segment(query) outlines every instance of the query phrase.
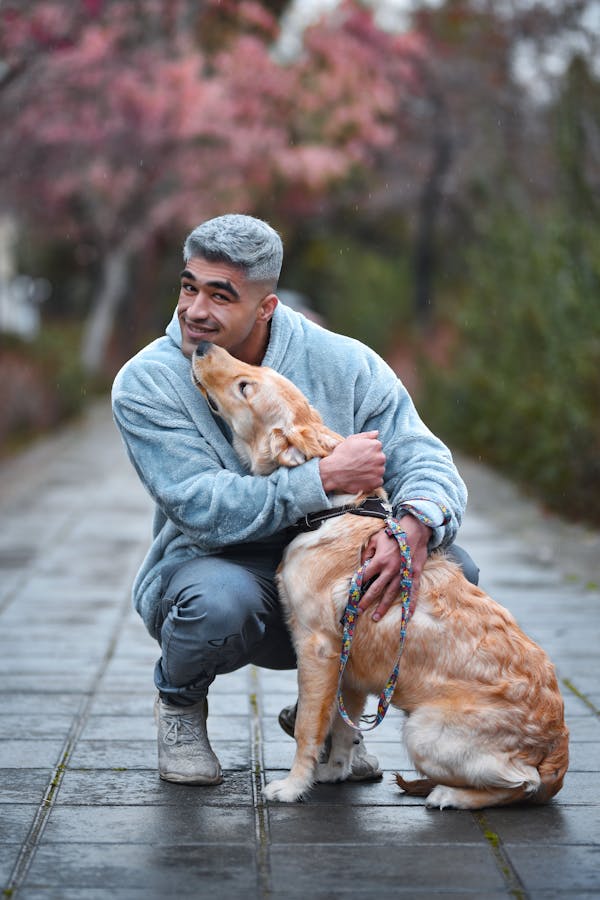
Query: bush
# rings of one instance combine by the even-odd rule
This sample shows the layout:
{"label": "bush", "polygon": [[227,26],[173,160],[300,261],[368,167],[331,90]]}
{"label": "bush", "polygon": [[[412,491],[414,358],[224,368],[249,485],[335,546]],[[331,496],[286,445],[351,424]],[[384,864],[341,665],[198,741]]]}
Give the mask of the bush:
{"label": "bush", "polygon": [[451,442],[497,466],[538,494],[550,507],[588,521],[600,523],[600,508],[593,498],[600,496],[600,263],[600,231],[590,225],[550,218],[541,222],[503,216],[495,219],[485,241],[467,253],[468,285],[452,305],[457,336],[453,363],[449,371],[428,367],[427,387],[422,405],[429,422]]}
{"label": "bush", "polygon": [[357,338],[379,352],[385,354],[393,340],[404,330],[407,321],[411,322],[408,259],[396,253],[393,257],[386,249],[379,249],[358,237],[336,233],[313,238],[303,244],[301,248],[292,248],[286,260],[286,285],[305,293],[332,330]]}
{"label": "bush", "polygon": [[79,366],[79,332],[73,328],[46,327],[35,341],[28,342],[6,335],[0,335],[0,381],[3,393],[0,409],[0,445],[4,454],[19,447],[25,442],[41,432],[48,430],[79,412],[85,403],[88,387],[84,376]]}

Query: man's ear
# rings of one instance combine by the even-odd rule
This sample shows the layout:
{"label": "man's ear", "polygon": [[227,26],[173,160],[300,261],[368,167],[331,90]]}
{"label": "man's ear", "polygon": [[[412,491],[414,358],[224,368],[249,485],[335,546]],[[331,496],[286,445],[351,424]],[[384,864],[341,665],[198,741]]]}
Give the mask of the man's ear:
{"label": "man's ear", "polygon": [[260,321],[268,322],[272,317],[279,301],[277,296],[273,292],[262,299],[259,307],[258,316]]}
{"label": "man's ear", "polygon": [[281,466],[290,467],[298,466],[306,461],[306,457],[289,439],[286,433],[281,428],[274,428],[270,435],[269,442],[269,446],[271,458]]}

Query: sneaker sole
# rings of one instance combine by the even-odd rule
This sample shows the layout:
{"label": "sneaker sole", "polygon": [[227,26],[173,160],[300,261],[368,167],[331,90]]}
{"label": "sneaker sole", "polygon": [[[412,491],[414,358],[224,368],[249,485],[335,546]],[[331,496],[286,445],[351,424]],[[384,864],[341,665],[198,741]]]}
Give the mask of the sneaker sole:
{"label": "sneaker sole", "polygon": [[173,783],[203,786],[214,786],[223,782],[223,776],[221,774],[211,779],[206,777],[192,776],[188,776],[175,773],[159,773],[159,777],[163,780]]}
{"label": "sneaker sole", "polygon": [[350,774],[346,780],[346,781],[355,783],[362,782],[370,782],[382,780],[384,772],[380,769],[379,769],[371,773],[363,775],[355,774]]}

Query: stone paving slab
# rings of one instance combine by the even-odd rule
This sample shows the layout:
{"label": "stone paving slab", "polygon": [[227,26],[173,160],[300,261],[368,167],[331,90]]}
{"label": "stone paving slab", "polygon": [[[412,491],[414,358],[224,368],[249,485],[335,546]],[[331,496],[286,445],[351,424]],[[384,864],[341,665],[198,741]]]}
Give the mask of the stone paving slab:
{"label": "stone paving slab", "polygon": [[548,807],[493,809],[475,813],[427,810],[421,799],[406,797],[396,787],[392,773],[411,769],[401,741],[402,714],[392,711],[368,741],[385,771],[382,781],[371,784],[317,785],[306,803],[290,806],[265,803],[260,792],[264,781],[280,777],[293,758],[294,743],[279,728],[276,714],[296,697],[296,673],[248,669],[217,679],[210,695],[209,731],[225,772],[225,783],[209,789],[162,783],[157,776],[152,674],[157,648],[130,607],[130,583],[149,540],[151,507],[126,459],[106,404],[98,403],[82,420],[0,467],[0,817],[0,882],[7,896],[33,900],[152,900],[166,897],[271,898],[404,897],[427,898],[600,898],[600,534],[546,515],[512,485],[469,460],[458,460],[472,495],[460,540],[481,566],[481,582],[549,652],[557,666],[571,732],[571,766],[562,791]]}
{"label": "stone paving slab", "polygon": [[361,894],[372,897],[405,895],[420,898],[422,891],[433,893],[442,887],[444,893],[472,891],[476,897],[488,896],[487,892],[502,891],[505,882],[486,846],[467,845],[454,841],[429,845],[421,853],[419,843],[373,844],[355,851],[319,843],[299,845],[274,845],[271,854],[272,881],[275,894],[284,897],[287,886],[292,886],[291,896],[310,896],[325,884],[329,885],[330,897]]}
{"label": "stone paving slab", "polygon": [[50,890],[50,896],[64,898],[67,889],[71,889],[71,897],[81,897],[84,890],[92,888],[102,900],[119,896],[122,889],[142,891],[145,898],[186,897],[241,897],[249,895],[249,886],[257,883],[254,848],[250,843],[208,844],[172,843],[173,835],[162,835],[160,841],[144,843],[126,843],[103,845],[80,843],[65,844],[44,842],[39,848],[28,874],[26,889]]}

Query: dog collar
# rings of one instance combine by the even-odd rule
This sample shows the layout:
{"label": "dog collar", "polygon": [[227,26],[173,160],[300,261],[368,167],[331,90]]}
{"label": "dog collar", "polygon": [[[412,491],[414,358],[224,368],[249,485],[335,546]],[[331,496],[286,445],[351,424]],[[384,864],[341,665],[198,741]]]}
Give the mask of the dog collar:
{"label": "dog collar", "polygon": [[377,496],[369,496],[359,506],[343,505],[307,514],[289,528],[295,534],[318,529],[323,522],[329,519],[346,514],[374,517],[386,520],[393,512],[390,505]]}

